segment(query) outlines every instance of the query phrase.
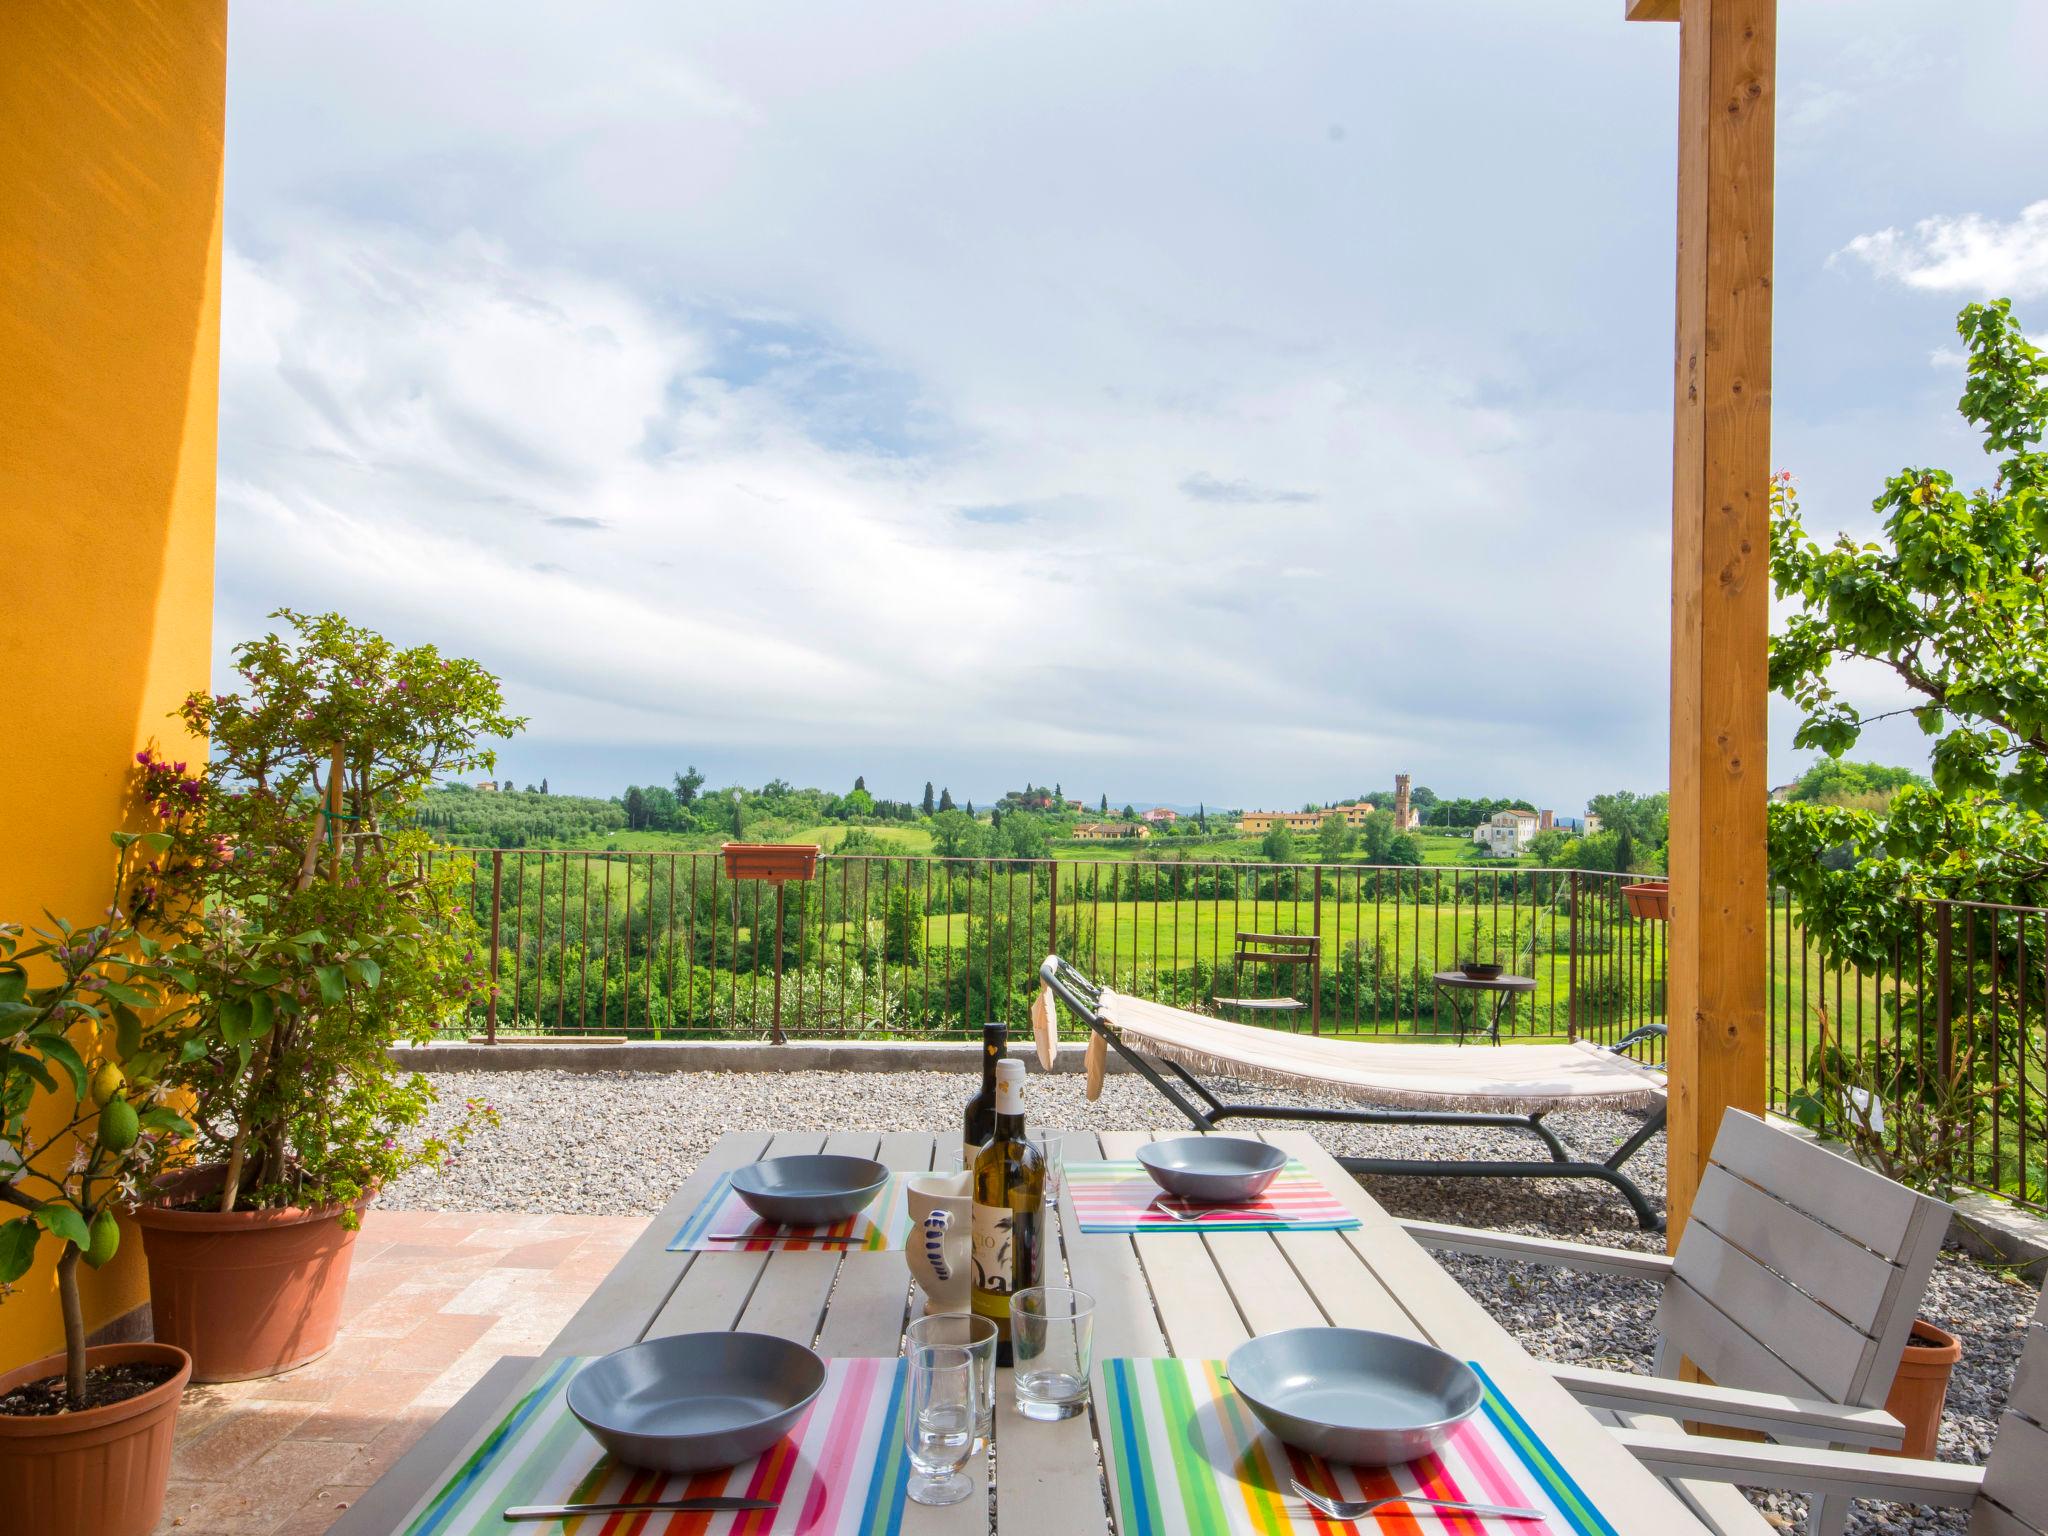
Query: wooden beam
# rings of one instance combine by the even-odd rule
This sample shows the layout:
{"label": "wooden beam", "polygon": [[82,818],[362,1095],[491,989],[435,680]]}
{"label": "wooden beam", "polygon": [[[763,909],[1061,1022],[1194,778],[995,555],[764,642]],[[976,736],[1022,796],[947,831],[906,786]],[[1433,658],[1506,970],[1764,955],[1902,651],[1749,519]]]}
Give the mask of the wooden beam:
{"label": "wooden beam", "polygon": [[1685,0],[1681,17],[1680,122],[1674,432],[1669,961],[1669,1241],[1675,1249],[1726,1106],[1763,1111],[1766,1085],[1766,749],[1775,34],[1776,0]]}
{"label": "wooden beam", "polygon": [[1681,0],[1625,0],[1625,17],[1631,21],[1676,21],[1680,19]]}

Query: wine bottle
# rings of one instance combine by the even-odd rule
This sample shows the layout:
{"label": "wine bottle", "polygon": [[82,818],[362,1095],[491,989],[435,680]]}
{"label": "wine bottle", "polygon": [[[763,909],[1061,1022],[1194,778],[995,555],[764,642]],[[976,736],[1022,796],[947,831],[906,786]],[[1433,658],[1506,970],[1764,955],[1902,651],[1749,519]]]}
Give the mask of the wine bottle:
{"label": "wine bottle", "polygon": [[1042,1154],[1025,1139],[1022,1099],[1023,1062],[1005,1058],[997,1064],[994,1134],[974,1160],[972,1207],[973,1312],[991,1318],[998,1330],[998,1363],[1010,1364],[1010,1299],[1015,1292],[1043,1283],[1043,1208],[1045,1167]]}
{"label": "wine bottle", "polygon": [[982,1079],[980,1089],[967,1103],[964,1116],[962,1169],[972,1172],[979,1152],[994,1134],[997,1065],[1005,1056],[1008,1026],[1001,1022],[986,1022],[983,1027]]}

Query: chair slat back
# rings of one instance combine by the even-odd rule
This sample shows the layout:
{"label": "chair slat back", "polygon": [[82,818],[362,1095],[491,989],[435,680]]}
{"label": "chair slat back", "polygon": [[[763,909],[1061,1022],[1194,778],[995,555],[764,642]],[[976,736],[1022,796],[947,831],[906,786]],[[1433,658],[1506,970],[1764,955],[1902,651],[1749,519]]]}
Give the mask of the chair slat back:
{"label": "chair slat back", "polygon": [[2031,1321],[2008,1400],[2000,1417],[1987,1466],[1983,1492],[1972,1511],[1969,1529],[1973,1536],[2048,1536],[2048,1346],[2048,1295],[2044,1295]]}
{"label": "chair slat back", "polygon": [[1817,1397],[1861,1407],[1883,1404],[1948,1224],[1948,1206],[1744,1112],[1730,1109],[1721,1124],[1659,1311],[1658,1371],[1674,1375],[1680,1358],[1689,1357],[1713,1380],[1725,1386]]}

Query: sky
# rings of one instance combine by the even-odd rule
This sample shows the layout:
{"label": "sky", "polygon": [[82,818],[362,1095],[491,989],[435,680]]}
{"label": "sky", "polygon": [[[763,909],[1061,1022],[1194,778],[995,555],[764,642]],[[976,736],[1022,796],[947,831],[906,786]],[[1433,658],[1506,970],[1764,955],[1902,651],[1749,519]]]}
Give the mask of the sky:
{"label": "sky", "polygon": [[[716,784],[770,779],[915,797],[929,778],[980,801],[1031,780],[1110,800],[1282,807],[1385,787],[1402,770],[1445,795],[1511,794],[1573,814],[1593,792],[1666,784],[1676,27],[1623,23],[1620,0],[1292,3],[778,3],[774,0],[273,0],[233,7],[230,42],[216,667],[279,606],[324,611],[485,663],[530,725],[501,749],[498,777],[602,794],[699,765]],[[2010,293],[2038,336],[2048,303],[2048,116],[2039,105],[2048,8],[2034,0],[1784,0],[1779,48],[1774,461],[1798,474],[1810,529],[1867,533],[1882,478],[1907,464],[1940,463],[1978,484],[1989,463],[1952,408],[1963,381],[1953,316],[1966,301]],[[1874,729],[1861,755],[1924,762],[1911,725]],[[1797,773],[1790,707],[1773,704],[1773,782]]]}

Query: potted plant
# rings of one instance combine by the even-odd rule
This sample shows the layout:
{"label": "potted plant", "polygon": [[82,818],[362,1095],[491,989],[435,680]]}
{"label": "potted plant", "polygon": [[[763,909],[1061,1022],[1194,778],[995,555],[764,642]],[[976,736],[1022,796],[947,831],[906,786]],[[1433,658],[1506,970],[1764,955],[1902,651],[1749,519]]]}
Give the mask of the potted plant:
{"label": "potted plant", "polygon": [[473,1104],[449,1137],[411,1140],[435,1097],[427,1079],[394,1068],[388,1050],[457,1023],[485,988],[462,860],[429,860],[426,836],[403,821],[437,775],[495,766],[480,737],[507,734],[523,723],[504,715],[497,680],[473,662],[443,658],[429,646],[405,650],[338,617],[278,613],[294,630],[237,647],[241,692],[193,694],[181,711],[188,729],[211,740],[211,761],[193,767],[138,753],[140,787],[169,840],[149,894],[177,935],[164,958],[180,995],[173,1080],[193,1097],[194,1139],[140,1211],[157,1334],[192,1353],[195,1381],[242,1379],[284,1371],[328,1349],[339,1321],[356,1227],[375,1189],[409,1167],[436,1164],[488,1108]]}
{"label": "potted plant", "polygon": [[[165,1102],[166,1042],[153,1021],[165,978],[160,956],[123,911],[118,897],[101,923],[82,928],[55,918],[47,931],[0,923],[0,1296],[27,1273],[44,1238],[59,1244],[56,1273],[65,1351],[0,1375],[0,1505],[8,1528],[59,1536],[145,1536],[158,1524],[169,1472],[175,1416],[192,1364],[183,1350],[159,1342],[88,1347],[77,1273],[80,1263],[97,1269],[113,1257],[121,1240],[116,1211],[130,1200],[169,1140],[191,1134],[193,1126]],[[160,850],[164,839],[118,836],[123,877],[137,848]],[[31,985],[32,968],[51,977],[45,985]],[[39,1100],[57,1112],[30,1113]]]}
{"label": "potted plant", "polygon": [[729,842],[721,847],[729,878],[765,880],[780,884],[789,880],[808,880],[814,877],[819,846],[814,844],[752,844]]}

